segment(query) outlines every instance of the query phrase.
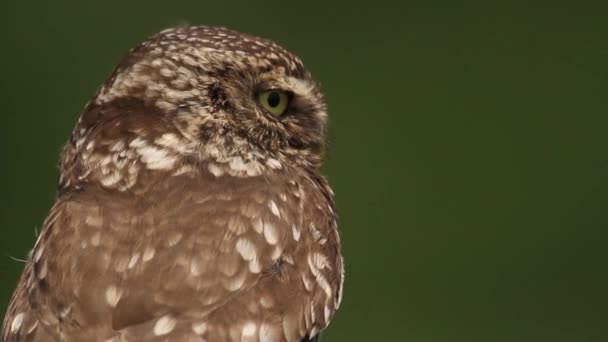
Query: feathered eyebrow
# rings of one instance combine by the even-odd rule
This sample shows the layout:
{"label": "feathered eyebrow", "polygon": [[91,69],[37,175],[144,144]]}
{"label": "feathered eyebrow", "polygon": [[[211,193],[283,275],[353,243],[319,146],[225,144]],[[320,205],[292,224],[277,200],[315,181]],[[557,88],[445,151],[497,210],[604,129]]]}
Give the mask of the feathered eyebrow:
{"label": "feathered eyebrow", "polygon": [[316,98],[316,85],[308,80],[292,77],[287,77],[284,79],[286,87],[293,92],[293,93],[306,98]]}
{"label": "feathered eyebrow", "polygon": [[297,97],[309,103],[315,103],[322,99],[319,93],[319,88],[317,83],[311,80],[307,79],[283,75],[285,74],[272,73],[264,75],[260,79],[260,83],[262,87],[267,88],[279,89],[293,93]]}

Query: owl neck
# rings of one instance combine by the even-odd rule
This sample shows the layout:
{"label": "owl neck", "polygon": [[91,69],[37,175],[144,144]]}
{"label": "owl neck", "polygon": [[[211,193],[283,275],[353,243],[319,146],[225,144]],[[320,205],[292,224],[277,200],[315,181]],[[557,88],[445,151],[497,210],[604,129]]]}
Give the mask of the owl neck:
{"label": "owl neck", "polygon": [[276,176],[290,178],[298,175],[315,174],[318,170],[317,164],[309,163],[307,158],[294,164],[293,159],[302,155],[299,153],[293,156],[279,154],[274,156],[264,155],[258,151],[243,149],[236,153],[226,153],[221,147],[210,142],[196,147],[195,152],[187,152],[175,133],[165,133],[154,139],[137,135],[115,137],[111,139],[101,138],[107,136],[97,131],[92,131],[80,136],[75,134],[65,146],[60,165],[60,175],[58,189],[60,193],[72,190],[77,191],[92,186],[111,191],[145,193],[147,188],[165,180],[179,177],[196,183],[218,181],[229,179],[267,178]]}

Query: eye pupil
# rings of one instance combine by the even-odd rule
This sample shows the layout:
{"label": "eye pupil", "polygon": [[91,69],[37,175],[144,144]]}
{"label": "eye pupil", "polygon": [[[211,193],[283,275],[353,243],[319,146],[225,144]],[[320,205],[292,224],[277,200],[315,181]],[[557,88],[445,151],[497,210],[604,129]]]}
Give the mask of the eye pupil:
{"label": "eye pupil", "polygon": [[280,116],[285,113],[289,105],[289,95],[285,91],[274,89],[259,92],[257,96],[257,101],[259,105],[263,109],[269,114],[276,116]]}
{"label": "eye pupil", "polygon": [[281,97],[279,93],[277,92],[271,92],[268,96],[267,101],[269,106],[274,108],[278,106],[279,105],[281,101]]}

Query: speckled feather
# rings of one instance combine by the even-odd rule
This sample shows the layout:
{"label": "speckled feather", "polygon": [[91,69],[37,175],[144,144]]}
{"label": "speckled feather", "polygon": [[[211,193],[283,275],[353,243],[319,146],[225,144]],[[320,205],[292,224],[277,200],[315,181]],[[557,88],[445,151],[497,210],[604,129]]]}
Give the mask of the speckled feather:
{"label": "speckled feather", "polygon": [[[131,51],[85,108],[61,157],[58,195],[29,258],[4,318],[3,341],[298,341],[315,337],[329,324],[341,301],[343,268],[332,193],[319,171],[325,148],[326,109],[319,88],[299,59],[270,41],[222,28],[204,27],[183,27],[162,31]],[[284,89],[294,95],[287,113],[278,118],[266,113],[255,101],[255,93],[264,89]]]}

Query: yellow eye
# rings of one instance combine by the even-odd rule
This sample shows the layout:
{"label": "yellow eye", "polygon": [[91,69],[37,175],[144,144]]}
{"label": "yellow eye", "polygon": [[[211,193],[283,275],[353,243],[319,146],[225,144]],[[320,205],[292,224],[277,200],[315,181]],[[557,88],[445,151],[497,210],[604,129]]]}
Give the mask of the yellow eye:
{"label": "yellow eye", "polygon": [[265,109],[272,114],[276,116],[280,116],[285,112],[288,106],[289,102],[289,96],[287,92],[280,90],[267,90],[259,93],[257,99],[260,105]]}

